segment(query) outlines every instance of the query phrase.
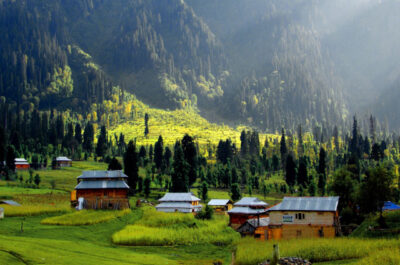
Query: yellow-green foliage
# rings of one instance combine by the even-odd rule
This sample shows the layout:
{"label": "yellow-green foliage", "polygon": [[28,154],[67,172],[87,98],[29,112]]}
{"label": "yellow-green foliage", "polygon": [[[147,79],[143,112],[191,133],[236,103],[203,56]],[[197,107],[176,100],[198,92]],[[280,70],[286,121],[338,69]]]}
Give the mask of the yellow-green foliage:
{"label": "yellow-green foliage", "polygon": [[153,209],[145,209],[143,217],[140,221],[133,225],[129,225],[122,230],[111,236],[114,243],[126,245],[145,246],[187,245],[208,243],[220,245],[227,245],[235,242],[239,238],[239,234],[227,226],[227,218],[224,216],[216,216],[213,220],[205,221],[196,220],[191,214],[186,214],[166,213],[158,212]]}
{"label": "yellow-green foliage", "polygon": [[82,225],[90,225],[108,221],[116,218],[121,217],[131,212],[130,208],[120,211],[104,211],[84,210],[80,211],[59,216],[51,217],[42,220],[40,224],[55,225],[65,225],[69,226]]}
{"label": "yellow-green foliage", "polygon": [[45,214],[59,212],[66,212],[70,210],[70,206],[42,205],[29,205],[17,206],[3,205],[0,207],[4,208],[4,212],[5,216],[9,217],[16,216],[29,216]]}
{"label": "yellow-green foliage", "polygon": [[381,251],[377,251],[372,254],[369,256],[358,261],[357,260],[357,264],[362,265],[374,265],[379,264],[392,265],[396,265],[400,264],[400,253],[399,248],[398,248],[392,247],[394,248],[388,248]]}
{"label": "yellow-green foliage", "polygon": [[[400,251],[400,240],[392,240],[378,239],[374,240],[364,239],[340,238],[335,239],[307,239],[283,240],[278,242],[281,256],[295,256],[311,260],[313,262],[319,262],[341,260],[366,258],[366,263],[370,259],[375,259],[373,255],[379,251],[389,249],[396,249],[397,253]],[[272,254],[273,244],[278,243],[271,241],[265,242],[257,241],[252,238],[245,238],[240,241],[237,247],[236,258],[236,264],[241,265],[246,265],[257,264],[268,259],[272,259]],[[398,254],[392,258],[398,259]],[[378,262],[373,264],[387,264]]]}

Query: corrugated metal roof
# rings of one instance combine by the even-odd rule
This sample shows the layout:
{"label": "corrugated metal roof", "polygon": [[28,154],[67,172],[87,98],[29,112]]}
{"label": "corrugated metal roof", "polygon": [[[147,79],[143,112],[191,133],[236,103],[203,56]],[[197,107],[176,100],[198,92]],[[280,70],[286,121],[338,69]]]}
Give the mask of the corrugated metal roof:
{"label": "corrugated metal roof", "polygon": [[56,161],[68,161],[68,162],[72,161],[72,160],[66,157],[58,157],[57,156]]}
{"label": "corrugated metal roof", "polygon": [[208,205],[211,206],[224,206],[228,204],[230,202],[232,202],[228,199],[213,199],[209,201]]}
{"label": "corrugated metal roof", "polygon": [[107,180],[103,180],[101,181],[82,181],[74,188],[77,189],[124,189],[129,189],[129,186],[122,180],[113,180],[111,181]]}
{"label": "corrugated metal roof", "polygon": [[15,158],[14,162],[15,162],[16,165],[29,165],[28,161],[26,159],[22,158]]}
{"label": "corrugated metal roof", "polygon": [[83,171],[81,176],[77,177],[79,179],[85,179],[104,178],[128,178],[128,176],[124,174],[121,170],[109,171],[102,171],[98,170],[100,171]]}
{"label": "corrugated metal roof", "polygon": [[269,225],[269,219],[270,221],[269,217],[266,217],[257,219],[251,219],[247,220],[247,224],[248,223],[254,227],[256,228],[259,227],[264,227]]}
{"label": "corrugated metal roof", "polygon": [[191,193],[173,193],[169,192],[171,193],[167,193],[160,199],[158,200],[161,202],[187,202],[196,201],[200,201],[200,199],[195,196]]}
{"label": "corrugated metal roof", "polygon": [[243,214],[259,214],[264,213],[267,211],[263,209],[253,209],[249,207],[235,207],[227,212],[230,214],[232,213]]}
{"label": "corrugated metal roof", "polygon": [[190,203],[180,202],[164,202],[157,205],[156,208],[174,208],[189,209],[202,208],[202,206],[200,205],[195,205],[195,206]]}
{"label": "corrugated metal roof", "polygon": [[12,200],[2,200],[1,202],[0,200],[0,204],[5,204],[15,206],[20,206],[22,205]]}
{"label": "corrugated metal roof", "polygon": [[339,197],[284,197],[283,201],[279,204],[267,210],[269,211],[336,211],[338,205]]}
{"label": "corrugated metal roof", "polygon": [[243,198],[234,204],[236,206],[268,206],[268,203],[262,201],[255,197],[245,197]]}

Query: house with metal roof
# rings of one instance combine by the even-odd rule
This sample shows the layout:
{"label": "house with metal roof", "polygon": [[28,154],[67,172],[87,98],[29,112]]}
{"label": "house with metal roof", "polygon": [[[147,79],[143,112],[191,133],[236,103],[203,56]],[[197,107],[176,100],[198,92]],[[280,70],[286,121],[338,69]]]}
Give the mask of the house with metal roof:
{"label": "house with metal roof", "polygon": [[14,162],[15,164],[15,169],[18,170],[28,170],[30,168],[30,164],[29,163],[26,159],[22,158],[15,158]]}
{"label": "house with metal roof", "polygon": [[264,218],[268,217],[267,209],[268,207],[268,203],[262,201],[255,197],[245,197],[240,200],[234,204],[234,208],[228,211],[229,219],[229,225],[235,229],[236,229],[243,225],[247,220],[251,219],[255,219]]}
{"label": "house with metal roof", "polygon": [[72,165],[72,160],[67,157],[63,156],[59,156],[61,157],[55,157],[57,158],[53,159],[52,164],[53,169],[57,169],[65,167],[71,167]]}
{"label": "house with metal roof", "polygon": [[168,212],[195,213],[201,211],[202,207],[199,203],[200,199],[193,195],[194,194],[189,192],[187,193],[175,193],[171,192],[166,194],[158,201],[160,202],[156,207],[157,211]]}
{"label": "house with metal roof", "polygon": [[207,205],[214,209],[215,212],[218,213],[224,213],[232,209],[233,205],[233,203],[231,200],[227,199],[211,199],[208,203]]}
{"label": "house with metal roof", "polygon": [[263,218],[251,219],[247,220],[244,224],[240,226],[237,230],[242,236],[253,236],[256,238],[265,240],[268,236],[269,217],[265,217]]}
{"label": "house with metal roof", "polygon": [[323,237],[335,237],[339,230],[340,225],[338,215],[338,207],[339,197],[284,197],[282,202],[268,209],[270,219],[268,239],[285,239],[300,238]]}
{"label": "house with metal roof", "polygon": [[128,177],[121,171],[84,171],[81,176],[77,176],[77,184],[74,190],[71,194],[71,204],[81,209],[83,208],[92,209],[124,209],[129,207],[128,195],[129,187],[126,182]]}
{"label": "house with metal roof", "polygon": [[0,204],[3,204],[13,206],[20,206],[22,205],[17,202],[12,200],[2,200],[1,199]]}

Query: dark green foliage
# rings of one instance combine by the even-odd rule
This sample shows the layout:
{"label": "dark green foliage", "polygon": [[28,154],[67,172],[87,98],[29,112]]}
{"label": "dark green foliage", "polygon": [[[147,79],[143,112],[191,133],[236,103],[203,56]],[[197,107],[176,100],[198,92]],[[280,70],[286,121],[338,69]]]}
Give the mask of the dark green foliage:
{"label": "dark green foliage", "polygon": [[171,179],[172,183],[171,190],[173,192],[187,192],[189,189],[189,183],[188,174],[190,169],[190,165],[187,163],[185,159],[183,150],[180,142],[176,142],[174,150],[174,160],[172,165],[173,169],[173,174],[172,172]]}
{"label": "dark green foliage", "polygon": [[393,186],[394,174],[392,168],[388,168],[382,165],[376,166],[378,167],[368,169],[366,172],[366,176],[361,185],[358,203],[362,212],[368,213],[380,211],[381,212],[385,201],[391,200],[393,196]]}
{"label": "dark green foliage", "polygon": [[231,193],[230,191],[231,199],[234,201],[238,201],[241,197],[241,191],[238,183],[233,183],[231,186]]}
{"label": "dark green foliage", "polygon": [[345,168],[343,168],[337,171],[336,171],[333,177],[333,181],[330,188],[335,195],[340,197],[339,204],[339,210],[343,209],[346,207],[354,207],[356,199],[356,192],[358,189],[358,183],[355,179],[352,172],[349,171]]}
{"label": "dark green foliage", "polygon": [[315,196],[317,191],[317,186],[313,178],[310,180],[310,184],[308,186],[308,192],[310,196]]}
{"label": "dark green foliage", "polygon": [[285,169],[286,174],[285,175],[285,179],[286,183],[290,186],[294,186],[296,182],[296,178],[297,172],[296,164],[292,155],[290,154],[288,154],[286,160],[286,165]]}
{"label": "dark green foliage", "polygon": [[156,168],[160,170],[162,166],[163,162],[163,149],[164,151],[163,143],[163,139],[161,135],[160,135],[157,142],[156,143],[154,149],[154,160],[156,167]]}
{"label": "dark green foliage", "polygon": [[6,165],[8,169],[12,172],[16,171],[15,170],[15,159],[16,157],[15,150],[14,146],[10,145],[9,145],[7,149],[6,161]]}
{"label": "dark green foliage", "polygon": [[375,143],[374,143],[372,147],[371,155],[371,159],[376,160],[374,161],[379,161],[384,157],[384,153],[383,153],[381,148],[379,144]]}
{"label": "dark green foliage", "polygon": [[306,157],[301,157],[299,161],[298,175],[297,182],[299,185],[308,186],[309,182],[308,172],[307,167],[308,166],[307,159]]}
{"label": "dark green foliage", "polygon": [[41,180],[40,176],[38,175],[40,174],[36,174],[34,178],[34,182],[37,187],[39,187]]}
{"label": "dark green foliage", "polygon": [[170,149],[168,148],[170,147],[166,147],[165,149],[164,156],[163,160],[165,169],[169,169],[170,167],[170,163],[171,163],[170,161],[172,157],[172,153]]}
{"label": "dark green foliage", "polygon": [[[2,126],[0,126],[0,162],[3,163],[1,162],[5,161],[6,155],[6,148],[7,144],[6,140],[6,135],[4,130]],[[0,167],[1,169],[1,165]]]}
{"label": "dark green foliage", "polygon": [[79,143],[79,145],[82,144],[82,129],[80,124],[78,123],[76,123],[75,128],[75,139],[78,145]]}
{"label": "dark green foliage", "polygon": [[99,157],[103,157],[106,155],[107,149],[107,134],[106,127],[104,126],[102,126],[100,131],[100,135],[99,135],[96,147],[96,155]]}
{"label": "dark green foliage", "polygon": [[82,146],[85,151],[89,153],[93,152],[94,134],[94,130],[93,125],[89,122],[86,126],[84,131],[83,142],[83,146]]}
{"label": "dark green foliage", "polygon": [[211,220],[213,216],[213,210],[210,206],[206,205],[202,210],[201,212],[197,213],[198,214],[194,217],[197,219],[206,220]]}
{"label": "dark green foliage", "polygon": [[322,146],[320,149],[319,155],[318,166],[317,171],[319,174],[326,175],[326,152],[324,148]]}
{"label": "dark green foliage", "polygon": [[199,192],[199,195],[203,202],[206,202],[208,199],[208,186],[207,182],[204,181],[201,185]]}
{"label": "dark green foliage", "polygon": [[325,195],[326,189],[326,176],[322,174],[318,174],[318,187],[320,195]]}
{"label": "dark green foliage", "polygon": [[150,193],[151,178],[149,176],[145,178],[144,183],[144,193],[147,199]]}
{"label": "dark green foliage", "polygon": [[108,170],[122,170],[122,166],[120,162],[114,157],[113,157],[110,162],[108,166]]}
{"label": "dark green foliage", "polygon": [[186,161],[189,166],[189,170],[188,175],[189,179],[189,186],[190,186],[196,181],[197,177],[198,158],[197,151],[194,141],[192,137],[186,134],[183,138],[181,143],[182,145],[182,149],[184,153],[184,156]]}
{"label": "dark green foliage", "polygon": [[148,123],[149,119],[149,116],[146,112],[145,117],[145,129],[144,134],[146,137],[149,133],[149,128]]}
{"label": "dark green foliage", "polygon": [[136,147],[132,140],[128,144],[128,145],[127,149],[124,155],[124,172],[128,177],[128,184],[133,192],[135,192],[138,180],[138,162],[136,150]]}
{"label": "dark green foliage", "polygon": [[217,149],[217,154],[216,152],[217,158],[217,160],[223,163],[223,164],[227,164],[228,162],[233,160],[234,150],[234,148],[230,139],[228,139],[225,141],[220,140]]}

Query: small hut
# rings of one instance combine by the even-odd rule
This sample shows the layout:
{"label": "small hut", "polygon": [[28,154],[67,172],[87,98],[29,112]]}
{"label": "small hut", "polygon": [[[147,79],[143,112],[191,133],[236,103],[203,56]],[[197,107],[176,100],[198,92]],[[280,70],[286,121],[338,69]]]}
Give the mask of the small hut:
{"label": "small hut", "polygon": [[237,230],[242,236],[254,236],[254,238],[257,238],[263,240],[268,239],[268,233],[269,217],[265,217],[263,218],[251,219],[247,220],[244,224],[240,226]]}
{"label": "small hut", "polygon": [[195,213],[201,211],[202,207],[199,203],[200,199],[195,196],[190,192],[188,193],[167,193],[158,201],[161,203],[156,206],[157,211],[168,212]]}
{"label": "small hut", "polygon": [[14,163],[15,161],[15,169],[18,170],[28,170],[30,169],[30,165],[26,159],[22,158],[15,158]]}
{"label": "small hut", "polygon": [[75,189],[71,194],[71,205],[79,208],[80,209],[84,208],[89,209],[122,209],[129,208],[128,194],[129,188],[126,182],[128,177],[120,171],[85,171],[77,178],[78,184]]}
{"label": "small hut", "polygon": [[65,167],[71,167],[72,165],[72,160],[66,157],[60,156],[62,157],[57,157],[54,159],[53,160],[52,165],[53,169],[57,169]]}
{"label": "small hut", "polygon": [[231,200],[227,199],[211,199],[208,204],[211,208],[213,208],[216,213],[224,213],[232,209],[233,205],[233,203]]}

